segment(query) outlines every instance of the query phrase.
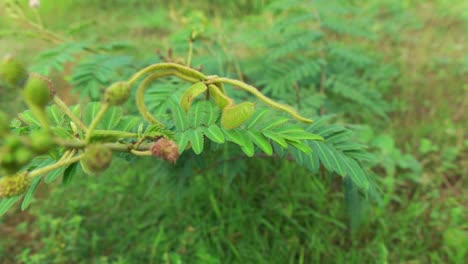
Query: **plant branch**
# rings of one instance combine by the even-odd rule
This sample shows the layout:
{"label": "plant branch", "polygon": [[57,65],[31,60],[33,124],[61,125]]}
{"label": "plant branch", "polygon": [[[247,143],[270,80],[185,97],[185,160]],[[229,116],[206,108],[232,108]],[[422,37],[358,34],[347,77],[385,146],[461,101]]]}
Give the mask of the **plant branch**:
{"label": "plant branch", "polygon": [[99,111],[91,123],[86,134],[85,140],[86,144],[89,144],[93,131],[97,126],[103,117],[106,111],[109,109],[110,105],[107,103],[103,103]]}
{"label": "plant branch", "polygon": [[61,167],[75,163],[82,159],[84,155],[82,154],[79,155],[71,158],[61,160],[51,165],[43,167],[39,169],[33,171],[28,174],[28,177],[32,178],[36,177]]}
{"label": "plant branch", "polygon": [[312,123],[313,120],[304,117],[297,113],[295,109],[287,105],[275,102],[261,93],[258,89],[253,86],[247,84],[237,80],[226,78],[216,77],[208,80],[207,82],[208,84],[217,83],[224,83],[233,85],[242,89],[254,95],[261,101],[271,107],[280,110],[289,114],[294,118],[299,121],[306,123]]}
{"label": "plant branch", "polygon": [[56,105],[68,116],[69,116],[74,123],[83,131],[85,132],[88,130],[86,126],[81,120],[81,119],[76,116],[69,108],[58,96],[54,96],[53,100]]}

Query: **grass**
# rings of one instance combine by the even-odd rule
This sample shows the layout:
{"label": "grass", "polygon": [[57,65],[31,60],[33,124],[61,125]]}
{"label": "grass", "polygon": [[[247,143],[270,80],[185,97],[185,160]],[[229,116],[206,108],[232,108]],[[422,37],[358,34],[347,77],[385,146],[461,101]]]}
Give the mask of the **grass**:
{"label": "grass", "polygon": [[[348,233],[339,179],[333,177],[321,178],[312,177],[293,164],[281,161],[273,170],[270,163],[256,159],[244,165],[256,174],[220,180],[219,175],[209,172],[186,179],[182,172],[178,175],[160,175],[157,165],[143,159],[137,167],[150,169],[138,173],[116,166],[108,173],[97,179],[85,178],[77,179],[72,186],[58,186],[42,192],[47,194],[35,200],[31,211],[15,212],[1,219],[0,233],[9,235],[0,239],[0,257],[7,263],[79,262],[114,263],[237,263],[386,263],[462,263],[466,256],[466,208],[467,142],[465,132],[467,90],[466,81],[467,63],[464,31],[467,18],[452,1],[422,1],[397,5],[395,1],[384,1],[376,6],[382,11],[373,28],[382,36],[378,42],[369,44],[370,48],[380,51],[386,62],[398,66],[400,74],[395,80],[394,88],[387,94],[395,109],[387,126],[375,119],[375,127],[384,127],[385,131],[375,131],[393,137],[397,148],[381,148],[383,161],[404,163],[403,155],[397,149],[413,154],[422,165],[420,173],[400,165],[396,170],[388,163],[378,172],[385,206],[372,208],[366,225],[356,235]],[[112,16],[102,12],[109,6],[103,6],[99,13],[91,6],[45,5],[43,10],[47,24],[59,30],[81,17],[88,18],[92,26],[85,28],[77,37],[90,35],[98,41],[113,39],[130,41],[137,44],[139,55],[153,54],[155,47],[167,47],[171,36],[180,30],[190,13],[187,2],[181,11],[172,6],[158,7],[155,11],[146,7],[113,8]],[[32,40],[20,45],[8,38],[0,40],[0,49],[14,51],[27,61],[32,61],[36,53],[49,44]],[[228,27],[235,30],[235,17],[220,17],[215,8],[212,20],[222,29]],[[0,10],[0,28],[12,26],[3,16]],[[132,8],[131,14],[126,13],[127,8]],[[245,29],[239,26],[237,34]],[[160,15],[151,16],[153,11]]]}

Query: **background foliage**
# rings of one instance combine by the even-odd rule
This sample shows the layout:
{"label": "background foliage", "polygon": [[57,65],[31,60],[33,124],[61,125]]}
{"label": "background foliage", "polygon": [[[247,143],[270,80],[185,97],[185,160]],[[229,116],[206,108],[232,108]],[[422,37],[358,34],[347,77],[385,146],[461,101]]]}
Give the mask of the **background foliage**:
{"label": "background foliage", "polygon": [[[32,70],[53,75],[62,95],[70,102],[98,100],[98,91],[117,79],[126,78],[136,69],[165,57],[171,47],[173,60],[184,59],[188,49],[187,36],[193,28],[202,31],[201,38],[194,43],[194,66],[202,65],[204,72],[241,79],[256,85],[276,100],[291,104],[307,115],[321,117],[309,130],[323,133],[328,143],[315,143],[310,146],[325,168],[335,172],[330,173],[313,166],[317,161],[303,159],[300,152],[291,152],[302,168],[285,157],[272,159],[260,155],[246,160],[238,147],[227,145],[222,149],[207,145],[219,159],[213,164],[206,164],[207,156],[200,157],[190,153],[174,167],[151,159],[137,161],[136,165],[117,164],[97,179],[78,174],[70,185],[39,186],[40,195],[36,196],[29,211],[10,213],[0,219],[0,259],[6,263],[67,263],[318,263],[429,263],[462,263],[466,256],[466,200],[463,191],[466,186],[466,151],[468,144],[465,136],[466,74],[468,70],[463,31],[468,18],[461,10],[467,5],[460,1],[324,1],[170,1],[97,1],[81,0],[77,1],[43,1],[39,11],[46,25],[66,38],[58,44],[27,37],[27,26],[11,19],[0,8],[0,53],[13,52],[29,64]],[[381,190],[373,192],[375,204],[353,203],[355,199],[363,200],[350,182],[335,176],[353,167],[346,161],[350,155],[373,169],[369,175]],[[169,80],[152,86],[147,99],[153,111],[164,115],[163,104],[170,100],[153,100],[182,92],[180,83]],[[2,94],[2,109],[23,110],[20,104]],[[326,161],[329,152],[347,154],[337,161]],[[363,153],[361,144],[368,146],[373,155]],[[341,144],[349,137],[359,144]],[[130,114],[135,109],[128,104],[124,110]],[[243,93],[235,93],[236,99],[245,99]]]}

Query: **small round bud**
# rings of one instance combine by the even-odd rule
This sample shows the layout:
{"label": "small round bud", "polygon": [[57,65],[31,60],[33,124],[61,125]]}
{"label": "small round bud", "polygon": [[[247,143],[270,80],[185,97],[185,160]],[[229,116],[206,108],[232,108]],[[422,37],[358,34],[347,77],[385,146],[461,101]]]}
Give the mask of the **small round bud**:
{"label": "small round bud", "polygon": [[106,102],[110,104],[111,105],[121,105],[125,103],[128,99],[130,95],[130,87],[127,82],[120,81],[122,82],[117,82],[113,84],[106,89],[104,98]]}
{"label": "small round bud", "polygon": [[7,134],[9,131],[9,119],[7,114],[2,111],[0,111],[0,136]]}
{"label": "small round bud", "polygon": [[31,132],[30,137],[30,144],[31,148],[35,153],[40,155],[45,154],[51,150],[54,146],[55,144],[50,134],[45,131],[39,130]]}
{"label": "small round bud", "polygon": [[94,173],[98,173],[103,171],[109,167],[112,161],[112,151],[108,148],[101,144],[95,144],[87,147],[85,153],[83,160],[87,168],[90,171]]}
{"label": "small round bud", "polygon": [[32,152],[28,148],[24,147],[19,147],[15,152],[15,157],[16,165],[19,167],[23,166],[30,162],[33,158],[34,156]]}
{"label": "small round bud", "polygon": [[45,108],[52,98],[54,92],[52,88],[50,80],[43,76],[36,74],[31,74],[25,86],[24,90],[24,94],[25,100],[29,103],[34,105],[40,108]]}
{"label": "small round bud", "polygon": [[0,64],[0,79],[2,79],[9,85],[14,86],[12,87],[22,86],[28,77],[28,73],[26,69],[23,64],[11,56],[8,56],[4,58]]}
{"label": "small round bud", "polygon": [[31,185],[31,181],[28,176],[26,172],[22,172],[18,173],[13,176],[4,177],[0,178],[0,198],[8,198],[20,195],[26,192],[30,186]]}
{"label": "small round bud", "polygon": [[152,145],[151,150],[152,154],[157,157],[161,158],[172,163],[175,163],[179,157],[179,153],[177,144],[173,141],[165,138],[160,138],[162,139],[159,139]]}

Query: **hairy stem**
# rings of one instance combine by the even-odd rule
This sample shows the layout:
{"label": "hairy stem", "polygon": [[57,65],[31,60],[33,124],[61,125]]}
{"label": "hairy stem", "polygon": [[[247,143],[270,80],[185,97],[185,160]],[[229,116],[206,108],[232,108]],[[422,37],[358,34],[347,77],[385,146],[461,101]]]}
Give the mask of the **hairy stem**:
{"label": "hairy stem", "polygon": [[155,72],[144,79],[137,89],[136,96],[136,104],[138,109],[140,113],[144,118],[146,120],[151,123],[156,124],[163,126],[161,122],[156,119],[148,110],[144,101],[144,96],[145,92],[151,83],[157,79],[168,76],[176,76],[188,82],[193,83],[198,82],[197,78],[193,78],[182,73],[172,69],[173,70],[167,70],[159,72]]}
{"label": "hairy stem", "polygon": [[191,78],[195,80],[195,82],[206,79],[206,76],[202,73],[189,67],[182,65],[174,63],[170,63],[168,62],[166,63],[159,63],[148,66],[145,68],[136,73],[128,80],[128,85],[132,86],[142,77],[147,74],[153,72],[160,70],[174,70],[178,72],[187,77]]}
{"label": "hairy stem", "polygon": [[294,118],[299,121],[306,123],[312,123],[313,120],[304,117],[297,113],[295,109],[287,105],[275,102],[261,93],[258,89],[253,86],[247,84],[237,80],[226,78],[216,77],[208,80],[207,82],[208,84],[215,83],[224,83],[233,85],[242,89],[254,95],[261,101],[271,107],[280,110],[289,114]]}
{"label": "hairy stem", "polygon": [[76,116],[68,107],[58,96],[54,96],[53,100],[56,105],[68,116],[69,116],[74,123],[83,131],[85,132],[87,131],[87,127],[86,126],[81,120],[81,119]]}
{"label": "hairy stem", "polygon": [[82,154],[77,156],[59,161],[53,164],[33,171],[29,173],[28,172],[28,177],[33,178],[54,170],[58,168],[72,164],[82,159],[84,155]]}
{"label": "hairy stem", "polygon": [[90,142],[93,131],[97,126],[110,106],[108,103],[103,103],[99,111],[91,123],[86,134],[85,140],[86,144],[89,144]]}

